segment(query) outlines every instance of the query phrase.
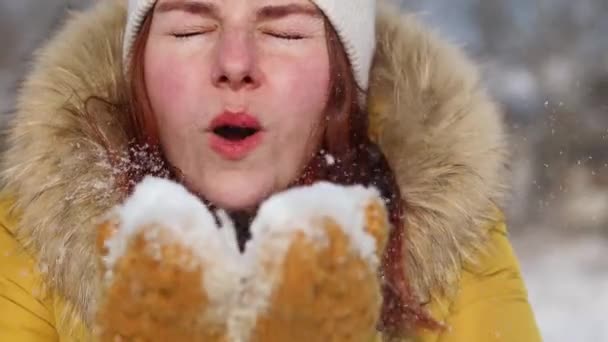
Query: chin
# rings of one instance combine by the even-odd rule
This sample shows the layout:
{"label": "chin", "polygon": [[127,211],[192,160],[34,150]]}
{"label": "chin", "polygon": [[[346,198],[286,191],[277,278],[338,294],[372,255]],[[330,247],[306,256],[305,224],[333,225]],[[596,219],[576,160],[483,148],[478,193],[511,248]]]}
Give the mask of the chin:
{"label": "chin", "polygon": [[230,211],[234,211],[254,209],[256,207],[272,192],[270,188],[260,186],[251,181],[245,182],[233,182],[231,186],[226,186],[227,182],[219,182],[215,185],[220,187],[211,189],[207,192],[203,192],[203,196],[212,203],[218,207]]}
{"label": "chin", "polygon": [[264,199],[262,198],[237,198],[231,197],[233,198],[224,198],[210,199],[211,202],[219,208],[229,211],[247,211],[256,208],[259,203]]}

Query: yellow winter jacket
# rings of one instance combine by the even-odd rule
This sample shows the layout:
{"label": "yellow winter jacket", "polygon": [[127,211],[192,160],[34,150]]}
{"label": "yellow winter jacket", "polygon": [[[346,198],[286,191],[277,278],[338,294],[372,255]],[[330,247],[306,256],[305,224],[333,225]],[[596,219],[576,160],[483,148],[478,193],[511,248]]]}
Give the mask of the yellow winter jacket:
{"label": "yellow winter jacket", "polygon": [[[462,277],[457,296],[451,300],[440,298],[434,300],[430,306],[433,317],[446,323],[448,329],[443,332],[418,331],[415,342],[484,342],[495,341],[534,342],[541,341],[529,303],[518,265],[507,237],[505,225],[500,223],[491,230],[491,248],[494,250],[481,260],[478,266],[465,268],[462,273]],[[87,341],[90,335],[81,323],[73,327],[60,325],[65,306],[64,300],[54,293],[45,292],[43,277],[35,270],[33,258],[24,251],[14,236],[12,230],[14,226],[13,220],[7,216],[7,199],[0,202],[0,268],[0,341],[26,342]]]}

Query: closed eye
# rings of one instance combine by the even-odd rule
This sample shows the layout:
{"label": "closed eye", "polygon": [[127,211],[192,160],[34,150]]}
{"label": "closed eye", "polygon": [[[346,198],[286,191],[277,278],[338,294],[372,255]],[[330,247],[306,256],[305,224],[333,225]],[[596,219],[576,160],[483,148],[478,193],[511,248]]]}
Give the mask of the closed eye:
{"label": "closed eye", "polygon": [[281,39],[290,40],[300,40],[306,38],[302,35],[298,34],[285,33],[273,32],[265,32],[265,34],[269,35],[269,36]]}
{"label": "closed eye", "polygon": [[212,26],[208,27],[200,27],[188,29],[185,29],[182,31],[175,32],[171,33],[172,36],[179,39],[183,39],[192,38],[192,37],[204,35],[212,32],[215,31],[216,27]]}
{"label": "closed eye", "polygon": [[183,39],[193,37],[199,35],[204,34],[204,32],[188,32],[184,33],[173,33],[172,35],[177,38],[179,39]]}

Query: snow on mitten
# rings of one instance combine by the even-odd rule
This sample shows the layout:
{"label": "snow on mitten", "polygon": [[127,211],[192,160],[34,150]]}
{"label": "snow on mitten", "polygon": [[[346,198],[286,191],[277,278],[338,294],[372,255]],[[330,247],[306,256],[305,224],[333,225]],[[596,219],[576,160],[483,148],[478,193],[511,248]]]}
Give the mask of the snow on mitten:
{"label": "snow on mitten", "polygon": [[147,178],[129,199],[113,213],[111,218],[99,227],[98,248],[102,255],[103,291],[97,316],[96,335],[100,341],[227,341],[226,318],[237,297],[238,273],[231,268],[236,262],[230,260],[238,254],[235,238],[229,232],[230,227],[218,228],[212,215],[198,199],[188,193],[180,186],[162,180]]}
{"label": "snow on mitten", "polygon": [[360,186],[344,187],[322,182],[310,187],[297,188],[272,197],[262,205],[252,225],[252,238],[246,247],[245,260],[250,264],[244,285],[240,309],[231,321],[230,330],[244,335],[237,335],[234,340],[257,342],[301,341],[305,342],[316,341],[337,342],[356,341],[369,342],[375,339],[382,301],[381,291],[378,276],[379,261],[388,237],[388,222],[385,208],[377,192]]}

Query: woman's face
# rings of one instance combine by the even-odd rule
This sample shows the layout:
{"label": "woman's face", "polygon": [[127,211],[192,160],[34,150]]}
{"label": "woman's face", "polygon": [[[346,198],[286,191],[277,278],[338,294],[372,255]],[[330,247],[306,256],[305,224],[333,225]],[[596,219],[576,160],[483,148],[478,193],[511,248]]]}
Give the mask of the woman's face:
{"label": "woman's face", "polygon": [[157,119],[162,147],[169,161],[183,172],[188,186],[218,206],[230,210],[249,209],[272,193],[285,188],[295,179],[317,151],[323,130],[324,112],[328,96],[329,64],[324,21],[320,11],[308,0],[160,0],[156,3],[144,58],[145,82],[153,111]]}

